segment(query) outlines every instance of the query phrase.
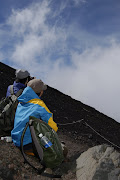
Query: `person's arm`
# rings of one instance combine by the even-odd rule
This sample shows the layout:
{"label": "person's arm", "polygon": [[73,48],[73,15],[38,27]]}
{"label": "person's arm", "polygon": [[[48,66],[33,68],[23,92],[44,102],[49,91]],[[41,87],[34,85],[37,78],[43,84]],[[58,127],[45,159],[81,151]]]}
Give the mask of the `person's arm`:
{"label": "person's arm", "polygon": [[52,117],[51,117],[48,122],[48,125],[51,127],[57,132],[58,128],[56,123],[54,122]]}
{"label": "person's arm", "polygon": [[53,115],[49,110],[45,104],[44,103],[44,108],[43,108],[41,113],[40,114],[41,117],[40,117],[43,121],[47,122],[49,126],[55,130],[57,133],[58,128],[57,125],[53,120]]}
{"label": "person's arm", "polygon": [[42,100],[41,99],[39,103],[41,104],[39,105],[43,107],[41,114],[41,119],[46,122],[47,120],[48,125],[51,127],[57,132],[58,128],[57,125],[53,120],[53,115],[50,111]]}
{"label": "person's arm", "polygon": [[8,86],[6,96],[7,97],[11,96],[10,95],[10,86]]}

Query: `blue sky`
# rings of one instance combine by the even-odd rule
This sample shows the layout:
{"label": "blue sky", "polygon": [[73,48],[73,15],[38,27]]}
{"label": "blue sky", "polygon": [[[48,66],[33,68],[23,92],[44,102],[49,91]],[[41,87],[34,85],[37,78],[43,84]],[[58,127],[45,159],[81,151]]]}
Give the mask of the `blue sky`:
{"label": "blue sky", "polygon": [[22,68],[24,69],[28,69],[32,75],[42,79],[45,83],[82,102],[93,107],[103,113],[113,118],[120,123],[120,117],[119,104],[120,100],[119,96],[120,88],[120,23],[120,0],[58,0],[0,0],[0,61],[16,69]]}

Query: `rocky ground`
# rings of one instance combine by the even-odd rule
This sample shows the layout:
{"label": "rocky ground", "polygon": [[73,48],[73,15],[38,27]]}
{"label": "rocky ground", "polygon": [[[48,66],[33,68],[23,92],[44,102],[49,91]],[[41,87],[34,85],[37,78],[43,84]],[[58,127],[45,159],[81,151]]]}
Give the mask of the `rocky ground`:
{"label": "rocky ground", "polygon": [[[4,141],[0,141],[0,180],[27,180],[25,179],[32,180],[40,180],[38,179],[44,180],[48,180],[52,178],[45,177],[40,175],[31,167],[27,164],[24,163],[24,160],[22,155],[19,149],[16,148],[13,143],[8,143]],[[75,163],[76,158],[80,155],[80,153],[88,149],[88,146],[85,144],[77,143],[72,139],[60,133],[59,135],[60,139],[65,141],[67,146],[69,150],[68,156],[70,161],[62,163],[59,167],[53,170],[53,173],[62,175],[62,180],[75,180],[76,178],[76,170],[75,172],[76,165],[76,161]],[[37,159],[33,157],[27,156],[27,158],[36,168],[41,167],[40,164]]]}
{"label": "rocky ground", "polygon": [[[53,114],[54,120],[58,125],[59,130],[58,131],[59,138],[65,142],[69,150],[68,154],[69,162],[65,162],[58,168],[54,170],[54,173],[59,173],[63,175],[61,179],[66,180],[76,180],[75,168],[76,164],[75,161],[78,156],[89,148],[93,146],[105,143],[111,145],[112,142],[116,150],[120,151],[119,145],[120,133],[120,124],[111,118],[105,115],[93,108],[84,104],[81,102],[71,98],[71,97],[64,94],[53,88],[49,87],[44,94],[42,98],[50,110]],[[42,177],[35,172],[29,165],[25,164],[22,156],[19,150],[11,143],[7,143],[3,141],[0,141],[0,180],[23,180],[27,179],[31,180],[46,179],[50,178]],[[8,85],[13,83],[15,75],[15,69],[12,68],[0,62],[0,100],[6,94],[6,90]],[[28,157],[34,165],[39,166],[39,164],[35,158]],[[0,132],[0,136],[4,135],[3,132]]]}

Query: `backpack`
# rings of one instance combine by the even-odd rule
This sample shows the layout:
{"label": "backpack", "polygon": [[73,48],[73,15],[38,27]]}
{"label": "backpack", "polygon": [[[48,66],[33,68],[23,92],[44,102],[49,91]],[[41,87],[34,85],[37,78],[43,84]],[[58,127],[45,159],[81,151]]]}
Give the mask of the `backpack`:
{"label": "backpack", "polygon": [[11,131],[13,129],[14,123],[14,119],[16,110],[18,103],[17,97],[21,95],[23,91],[23,89],[20,89],[16,94],[15,96],[13,89],[13,85],[10,85],[10,90],[11,96],[2,98],[0,102],[0,130],[7,132]]}
{"label": "backpack", "polygon": [[[56,178],[60,178],[62,176],[58,175],[54,175],[45,173],[42,172],[46,169],[44,168],[54,168],[58,166],[63,162],[64,158],[62,147],[61,143],[56,132],[45,122],[32,116],[30,116],[29,121],[26,125],[26,126],[23,131],[21,138],[21,151],[25,161],[26,162],[41,174],[48,177]],[[42,169],[38,169],[33,166],[27,159],[23,149],[23,142],[25,133],[28,127],[30,128],[31,135],[32,139],[33,147],[34,147],[36,152],[37,152],[37,157],[39,158],[40,162],[43,167]],[[53,145],[46,148],[42,145],[40,138],[40,135],[41,133],[46,137],[49,139],[52,144]]]}

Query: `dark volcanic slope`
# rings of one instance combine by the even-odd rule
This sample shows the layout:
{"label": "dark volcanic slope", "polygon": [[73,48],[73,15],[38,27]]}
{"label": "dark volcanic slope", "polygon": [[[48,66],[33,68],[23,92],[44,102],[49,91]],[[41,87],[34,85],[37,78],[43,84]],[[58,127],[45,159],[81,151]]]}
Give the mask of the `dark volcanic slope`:
{"label": "dark volcanic slope", "polygon": [[8,86],[9,85],[13,83],[13,78],[15,78],[15,69],[12,68],[0,62],[0,99],[4,96],[6,95],[6,91]]}
{"label": "dark volcanic slope", "polygon": [[[74,121],[77,121],[81,119],[85,119],[81,122],[70,125],[58,125],[59,129],[59,131],[61,131],[65,134],[73,137],[76,141],[80,141],[84,143],[86,143],[90,146],[91,146],[103,143],[109,143],[101,137],[94,132],[94,131],[89,128],[91,127],[86,126],[85,122],[86,122],[99,133],[110,141],[119,146],[120,134],[120,124],[111,118],[103,114],[91,107],[84,104],[79,101],[72,99],[71,97],[64,94],[53,88],[49,87],[48,88],[44,93],[44,94],[42,98],[50,110],[52,113],[53,111],[54,120],[58,123],[62,124],[66,123],[70,123]],[[15,69],[12,68],[2,63],[0,63],[0,76],[1,74],[0,83],[0,100],[6,94],[7,86],[13,82],[13,78],[15,77]]]}

